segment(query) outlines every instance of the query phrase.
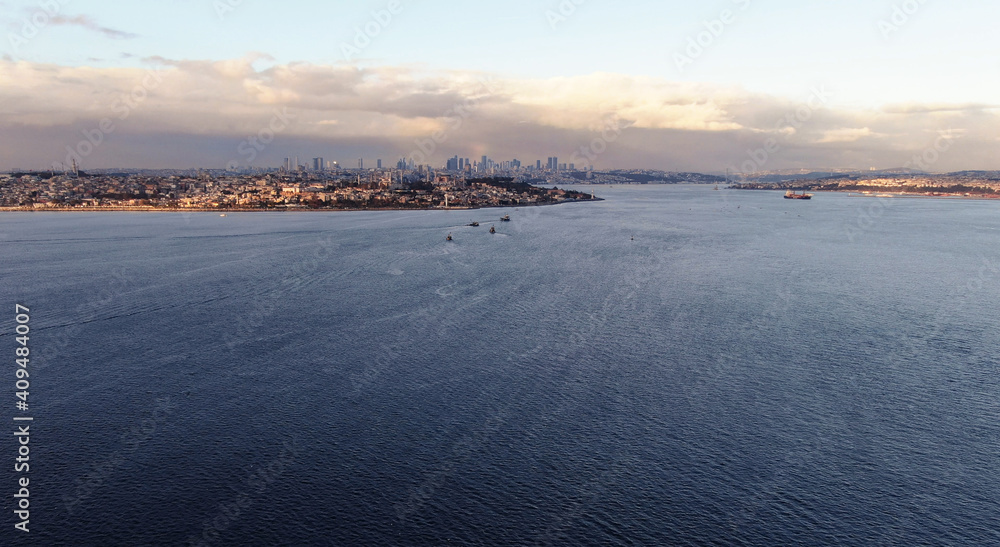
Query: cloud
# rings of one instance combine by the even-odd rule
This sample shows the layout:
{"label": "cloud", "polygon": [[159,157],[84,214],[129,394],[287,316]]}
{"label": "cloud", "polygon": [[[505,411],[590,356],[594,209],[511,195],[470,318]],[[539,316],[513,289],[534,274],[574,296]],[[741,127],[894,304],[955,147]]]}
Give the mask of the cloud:
{"label": "cloud", "polygon": [[50,24],[56,26],[75,26],[96,32],[112,39],[133,39],[139,35],[101,26],[85,15],[69,16],[55,15],[50,18]]}
{"label": "cloud", "polygon": [[[283,156],[311,154],[351,162],[351,158],[379,156],[391,160],[420,150],[432,164],[454,155],[518,158],[527,163],[553,155],[568,159],[577,151],[599,144],[593,163],[600,167],[638,167],[719,172],[740,166],[771,140],[778,148],[762,169],[897,166],[933,144],[943,130],[963,137],[941,162],[942,168],[998,168],[992,157],[1000,122],[993,109],[942,105],[856,110],[820,105],[810,109],[810,90],[792,98],[755,93],[737,86],[679,83],[662,79],[601,73],[569,78],[508,78],[482,72],[429,71],[409,66],[356,67],[347,65],[279,64],[265,54],[255,53],[242,58],[216,61],[145,58],[151,69],[75,67],[0,60],[0,166],[47,166],[107,118],[116,126],[87,162],[93,167],[168,167],[182,157],[184,166],[220,166],[237,155],[238,145],[252,137],[264,135],[269,144],[256,158],[256,165],[279,165]],[[274,136],[267,133],[277,112],[289,112],[295,120]],[[608,141],[608,125],[629,127]]]}
{"label": "cloud", "polygon": [[891,114],[922,114],[945,113],[957,113],[966,112],[977,113],[1000,108],[1000,105],[993,105],[976,103],[956,104],[934,103],[930,104],[910,103],[905,104],[899,104],[887,105],[882,108],[882,111]]}
{"label": "cloud", "polygon": [[870,128],[867,127],[863,128],[842,128],[825,131],[821,139],[816,142],[820,143],[845,143],[854,142],[866,137],[870,137],[874,134]]}

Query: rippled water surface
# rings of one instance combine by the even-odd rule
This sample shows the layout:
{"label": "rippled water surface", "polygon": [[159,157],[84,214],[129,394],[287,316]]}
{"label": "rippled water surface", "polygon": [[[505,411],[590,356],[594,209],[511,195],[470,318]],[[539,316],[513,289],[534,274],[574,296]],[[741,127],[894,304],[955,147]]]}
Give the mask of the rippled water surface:
{"label": "rippled water surface", "polygon": [[[1000,388],[996,366],[1000,348],[1000,203],[906,199],[885,202],[830,193],[794,203],[772,192],[715,191],[702,187],[596,188],[604,202],[512,210],[271,214],[0,214],[3,346],[13,355],[14,303],[31,307],[31,530],[28,545],[441,545],[556,544],[629,545],[1000,545]],[[4,492],[14,494],[15,475],[6,463]],[[12,464],[16,447],[10,437],[2,446]],[[15,411],[11,387],[3,416]],[[10,530],[12,497],[3,501]]]}

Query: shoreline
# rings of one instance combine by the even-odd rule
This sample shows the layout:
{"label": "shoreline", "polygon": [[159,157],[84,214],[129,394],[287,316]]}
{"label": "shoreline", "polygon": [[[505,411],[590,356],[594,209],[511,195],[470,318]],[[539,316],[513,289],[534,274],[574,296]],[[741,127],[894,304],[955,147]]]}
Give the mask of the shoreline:
{"label": "shoreline", "polygon": [[[803,191],[817,194],[822,193],[845,194],[849,197],[870,198],[894,198],[927,199],[965,200],[988,201],[993,201],[1000,200],[1000,195],[993,196],[982,194],[975,194],[971,195],[957,194],[936,193],[932,195],[928,195],[924,193],[907,193],[876,191],[838,190],[828,190],[808,189],[808,188]],[[789,189],[753,188],[726,188],[741,191],[754,191],[787,192]],[[796,191],[802,191],[802,189],[796,189]]]}
{"label": "shoreline", "polygon": [[604,202],[603,198],[582,200],[571,199],[552,203],[485,206],[455,207],[418,207],[414,208],[402,207],[359,208],[351,209],[321,208],[316,209],[306,208],[263,209],[257,208],[175,208],[144,206],[98,207],[0,207],[0,213],[43,213],[47,212],[82,213],[129,212],[172,213],[216,213],[220,214],[239,213],[334,213],[390,211],[394,212],[409,211],[462,211],[492,209],[509,209],[535,207],[555,206],[574,203]]}

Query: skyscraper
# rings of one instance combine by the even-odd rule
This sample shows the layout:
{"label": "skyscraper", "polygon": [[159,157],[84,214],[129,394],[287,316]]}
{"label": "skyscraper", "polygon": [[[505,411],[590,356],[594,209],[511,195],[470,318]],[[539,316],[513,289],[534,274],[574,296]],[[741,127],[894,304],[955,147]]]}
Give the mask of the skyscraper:
{"label": "skyscraper", "polygon": [[381,170],[382,168],[382,161],[383,160],[379,159],[377,161],[377,168]]}

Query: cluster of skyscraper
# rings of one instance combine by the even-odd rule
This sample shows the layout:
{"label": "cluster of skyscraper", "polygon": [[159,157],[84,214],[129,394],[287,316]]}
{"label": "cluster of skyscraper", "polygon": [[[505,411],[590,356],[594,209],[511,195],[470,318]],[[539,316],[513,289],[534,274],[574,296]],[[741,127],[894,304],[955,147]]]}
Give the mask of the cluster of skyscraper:
{"label": "cluster of skyscraper", "polygon": [[[445,170],[481,174],[486,174],[496,171],[518,171],[522,169],[522,163],[517,159],[506,161],[495,161],[487,156],[482,156],[480,161],[473,161],[468,158],[462,158],[457,155],[447,160]],[[290,173],[304,171],[320,172],[341,169],[337,161],[327,161],[322,157],[313,158],[311,164],[307,165],[301,164],[298,157],[285,157],[283,167],[284,171]],[[547,171],[558,171],[575,170],[575,164],[560,164],[557,157],[549,157],[544,167]],[[396,163],[395,168],[401,170],[416,170],[421,167],[417,165],[413,158],[402,158]],[[537,160],[534,170],[539,171],[543,170],[542,160]],[[358,169],[364,169],[364,159],[358,159]],[[378,158],[376,169],[383,169],[383,161]],[[527,170],[533,170],[529,163]]]}
{"label": "cluster of skyscraper", "polygon": [[[447,161],[446,170],[453,171],[463,171],[473,173],[488,173],[495,170],[508,171],[516,171],[521,170],[523,166],[520,160],[516,159],[508,161],[495,161],[486,156],[482,156],[481,161],[474,162],[468,158],[462,158],[457,155]],[[575,170],[575,164],[558,164],[558,157],[550,157],[545,167],[547,171],[556,171]],[[538,171],[543,170],[541,159],[537,161],[534,169]],[[531,170],[530,163],[527,169]],[[401,164],[405,161],[401,159]]]}
{"label": "cluster of skyscraper", "polygon": [[[557,157],[548,157],[547,170],[552,171],[558,171],[575,170],[575,164],[568,164],[564,163],[560,164]],[[541,170],[541,161],[539,160],[537,164],[537,168]]]}
{"label": "cluster of skyscraper", "polygon": [[282,169],[286,172],[297,172],[310,170],[316,172],[338,169],[340,165],[335,161],[325,161],[323,157],[313,158],[311,164],[305,165],[301,164],[298,157],[293,158],[285,157]]}

